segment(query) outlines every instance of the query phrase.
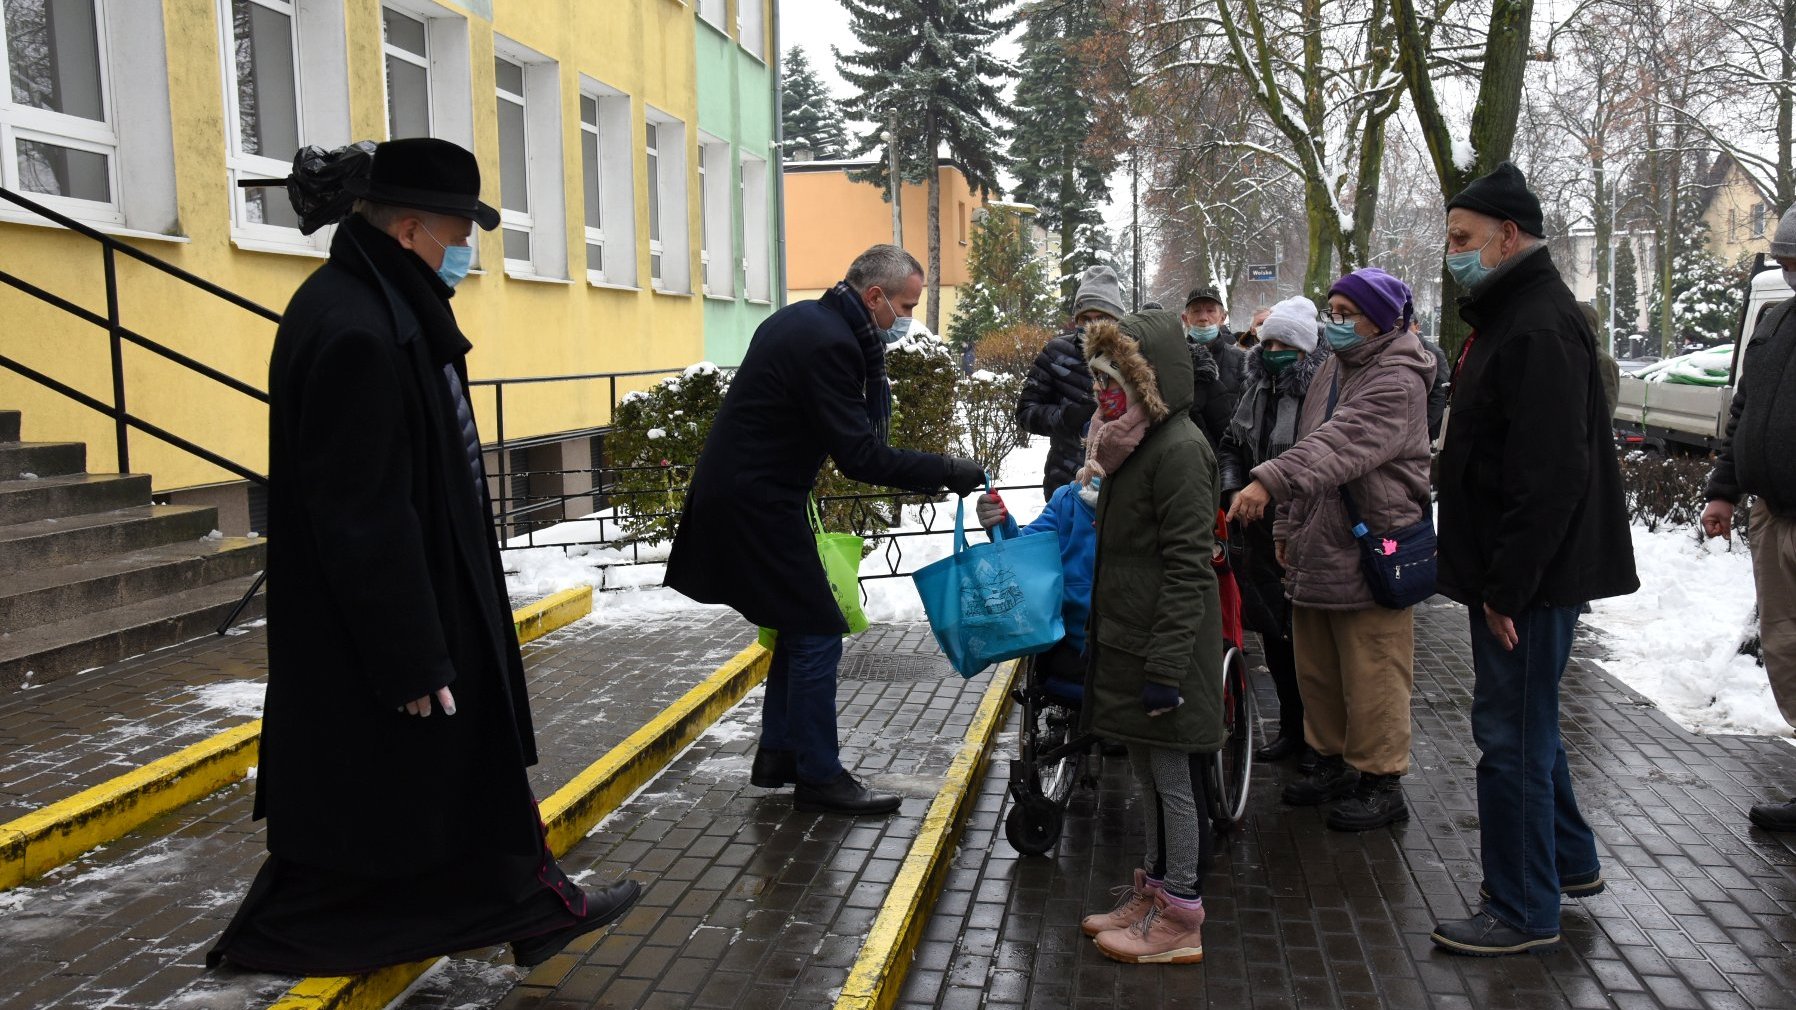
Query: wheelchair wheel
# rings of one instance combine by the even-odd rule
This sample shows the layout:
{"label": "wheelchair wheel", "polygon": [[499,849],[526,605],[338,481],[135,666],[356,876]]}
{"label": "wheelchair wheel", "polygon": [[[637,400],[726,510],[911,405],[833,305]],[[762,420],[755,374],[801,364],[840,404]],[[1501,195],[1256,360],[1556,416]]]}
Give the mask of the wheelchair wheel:
{"label": "wheelchair wheel", "polygon": [[1005,821],[1006,839],[1017,852],[1026,855],[1040,855],[1048,851],[1057,841],[1062,829],[1063,811],[1061,806],[1042,796],[1028,796],[1015,799]]}
{"label": "wheelchair wheel", "polygon": [[1210,770],[1209,799],[1214,827],[1220,832],[1236,829],[1244,819],[1252,764],[1256,712],[1245,659],[1239,648],[1229,647],[1224,658],[1223,715],[1226,738],[1224,745],[1213,757]]}

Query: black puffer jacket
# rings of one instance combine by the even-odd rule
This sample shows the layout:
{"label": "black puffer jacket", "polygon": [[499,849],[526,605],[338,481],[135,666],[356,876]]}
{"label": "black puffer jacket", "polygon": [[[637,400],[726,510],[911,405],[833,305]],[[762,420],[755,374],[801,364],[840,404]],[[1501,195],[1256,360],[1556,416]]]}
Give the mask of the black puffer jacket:
{"label": "black puffer jacket", "polygon": [[1071,481],[1083,460],[1082,441],[1086,427],[1095,410],[1091,374],[1084,357],[1083,338],[1081,332],[1075,331],[1052,338],[1044,347],[1030,368],[1017,404],[1017,422],[1029,433],[1050,436],[1050,447],[1043,476],[1044,497]]}
{"label": "black puffer jacket", "polygon": [[1460,305],[1460,314],[1475,330],[1452,382],[1450,419],[1439,459],[1439,589],[1442,594],[1475,610],[1485,604],[1511,618],[1537,604],[1570,605],[1632,593],[1638,588],[1631,537],[1592,334],[1546,249],[1530,252]]}
{"label": "black puffer jacket", "polygon": [[1204,434],[1214,453],[1220,453],[1220,446],[1243,392],[1247,353],[1235,345],[1233,336],[1224,329],[1217,338],[1202,346],[1186,340],[1192,354],[1194,374],[1194,398],[1189,415]]}
{"label": "black puffer jacket", "polygon": [[1775,306],[1761,321],[1742,355],[1739,380],[1731,404],[1727,435],[1705,490],[1705,497],[1737,503],[1744,494],[1757,494],[1777,516],[1796,516],[1796,458],[1789,450],[1796,438],[1796,298]]}

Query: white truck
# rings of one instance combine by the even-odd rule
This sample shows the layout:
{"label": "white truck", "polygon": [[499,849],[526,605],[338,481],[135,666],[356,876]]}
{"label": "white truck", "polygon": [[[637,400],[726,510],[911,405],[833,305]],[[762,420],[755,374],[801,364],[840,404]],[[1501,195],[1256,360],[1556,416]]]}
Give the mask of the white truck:
{"label": "white truck", "polygon": [[1676,451],[1704,453],[1717,449],[1725,436],[1732,396],[1739,380],[1743,352],[1761,318],[1771,307],[1796,293],[1786,284],[1778,267],[1762,268],[1762,260],[1755,260],[1755,269],[1748,286],[1746,302],[1740,316],[1726,383],[1718,386],[1649,381],[1627,374],[1621,375],[1613,423],[1619,448],[1666,452]]}

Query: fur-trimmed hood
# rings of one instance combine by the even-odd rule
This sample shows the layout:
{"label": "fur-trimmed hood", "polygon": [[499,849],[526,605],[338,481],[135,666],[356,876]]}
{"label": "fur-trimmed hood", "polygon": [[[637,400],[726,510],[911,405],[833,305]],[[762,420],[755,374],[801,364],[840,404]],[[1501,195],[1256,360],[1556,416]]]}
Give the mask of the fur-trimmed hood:
{"label": "fur-trimmed hood", "polygon": [[1189,411],[1194,398],[1192,355],[1177,315],[1163,309],[1130,314],[1117,323],[1100,322],[1087,326],[1083,349],[1088,363],[1101,356],[1110,360],[1138,398],[1152,425],[1158,425],[1174,414]]}

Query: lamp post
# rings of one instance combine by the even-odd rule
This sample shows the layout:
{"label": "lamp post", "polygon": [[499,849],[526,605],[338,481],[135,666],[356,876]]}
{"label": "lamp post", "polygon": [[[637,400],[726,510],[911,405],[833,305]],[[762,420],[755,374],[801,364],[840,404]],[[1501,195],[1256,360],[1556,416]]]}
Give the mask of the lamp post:
{"label": "lamp post", "polygon": [[894,131],[887,129],[880,134],[881,140],[886,144],[889,154],[888,178],[890,199],[892,210],[893,245],[903,248],[901,205],[901,185],[899,177],[899,162]]}

